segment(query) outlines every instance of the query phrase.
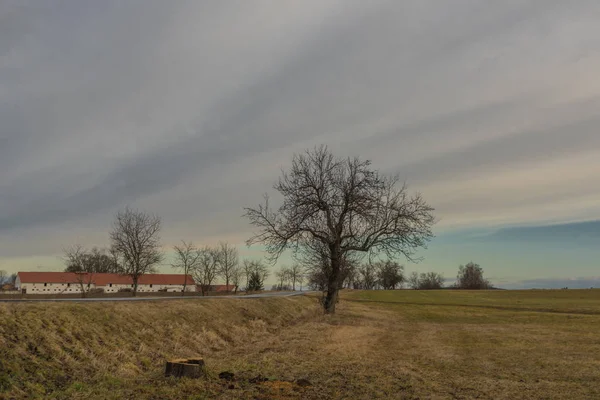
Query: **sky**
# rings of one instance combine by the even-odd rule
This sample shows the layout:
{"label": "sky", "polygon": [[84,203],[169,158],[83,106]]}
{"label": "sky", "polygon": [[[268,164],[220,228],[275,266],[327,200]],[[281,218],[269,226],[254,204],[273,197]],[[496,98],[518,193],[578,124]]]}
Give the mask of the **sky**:
{"label": "sky", "polygon": [[113,215],[127,205],[160,215],[163,222],[162,240],[166,251],[183,238],[204,246],[226,241],[239,246],[243,257],[261,257],[261,248],[243,245],[253,230],[242,216],[244,207],[257,205],[290,161],[293,154],[324,143],[340,156],[358,156],[372,160],[375,169],[398,175],[436,209],[435,235],[419,264],[406,263],[407,271],[436,271],[453,280],[459,265],[477,261],[495,285],[511,288],[600,286],[600,25],[600,1],[512,0],[491,3],[471,0],[307,0],[291,2],[272,0],[160,0],[52,1],[0,0],[0,270],[60,270],[62,249],[73,244],[106,246]]}

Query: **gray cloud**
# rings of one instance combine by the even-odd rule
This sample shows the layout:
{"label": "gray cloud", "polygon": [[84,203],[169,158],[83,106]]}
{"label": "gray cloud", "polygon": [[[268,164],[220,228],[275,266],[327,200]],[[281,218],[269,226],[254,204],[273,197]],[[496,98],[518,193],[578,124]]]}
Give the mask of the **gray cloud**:
{"label": "gray cloud", "polygon": [[[588,179],[593,173],[584,162],[600,152],[600,136],[596,132],[600,86],[594,78],[600,64],[598,19],[600,6],[592,0],[569,4],[557,1],[512,1],[481,5],[468,1],[308,1],[287,5],[265,1],[231,3],[192,0],[176,2],[149,1],[61,2],[59,7],[48,7],[36,2],[6,2],[0,5],[0,217],[0,256],[27,255],[29,245],[21,244],[22,237],[36,238],[38,255],[78,237],[96,237],[92,232],[105,227],[113,211],[127,203],[140,205],[164,216],[167,243],[189,234],[200,240],[244,236],[249,229],[240,216],[242,207],[257,202],[295,151],[325,142],[342,154],[361,154],[385,170],[397,172],[436,205],[443,223],[475,226],[507,220],[541,221],[550,214],[565,220],[597,213],[600,193]],[[553,168],[558,168],[555,187],[543,182]],[[47,231],[62,232],[48,239]],[[577,211],[561,205],[570,202]]]}

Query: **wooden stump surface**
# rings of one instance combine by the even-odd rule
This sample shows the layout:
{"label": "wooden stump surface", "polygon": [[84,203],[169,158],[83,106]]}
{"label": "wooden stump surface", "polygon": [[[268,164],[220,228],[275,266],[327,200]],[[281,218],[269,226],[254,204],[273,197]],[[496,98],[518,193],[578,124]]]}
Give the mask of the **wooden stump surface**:
{"label": "wooden stump surface", "polygon": [[204,360],[201,358],[192,358],[188,359],[177,359],[166,361],[165,376],[183,377],[194,378],[199,378],[204,375]]}

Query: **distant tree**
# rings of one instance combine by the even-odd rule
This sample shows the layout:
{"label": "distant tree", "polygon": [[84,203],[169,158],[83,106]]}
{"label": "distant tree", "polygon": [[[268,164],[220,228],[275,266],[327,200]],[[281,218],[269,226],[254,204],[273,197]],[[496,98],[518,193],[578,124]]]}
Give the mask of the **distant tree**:
{"label": "distant tree", "polygon": [[264,276],[259,270],[255,269],[250,272],[249,282],[247,287],[247,291],[250,292],[256,291],[260,291],[264,290]]}
{"label": "distant tree", "polygon": [[219,274],[225,281],[228,292],[229,290],[229,284],[232,279],[234,271],[239,265],[238,249],[224,242],[219,244]]}
{"label": "distant tree", "polygon": [[108,254],[106,249],[101,249],[94,247],[90,250],[88,250],[84,247],[78,244],[63,250],[63,253],[77,253],[76,261],[72,259],[70,261],[68,256],[66,260],[66,265],[65,272],[77,272],[100,273],[120,273],[121,271],[120,265]]}
{"label": "distant tree", "polygon": [[358,271],[360,278],[361,284],[361,288],[367,290],[373,290],[377,283],[377,277],[376,272],[377,274],[376,266],[370,262],[366,262],[359,266]]}
{"label": "distant tree", "polygon": [[260,281],[264,283],[269,275],[269,270],[267,266],[263,262],[259,260],[253,260],[245,259],[242,264],[242,274],[246,280],[246,289],[248,292],[250,285],[250,281],[253,272],[256,272],[260,278]]}
{"label": "distant tree", "polygon": [[219,261],[220,254],[219,249],[207,246],[200,250],[199,251],[199,257],[197,265],[192,271],[194,279],[200,286],[203,297],[209,292],[219,272]]}
{"label": "distant tree", "polygon": [[[307,284],[311,290],[327,291],[328,279],[331,273],[331,262],[326,250],[319,246],[315,246],[313,252],[306,255],[303,261],[304,268]],[[351,254],[346,254],[343,258],[340,267],[340,278],[338,282],[339,290],[348,284],[349,280],[356,281],[357,268],[358,262],[357,257]]]}
{"label": "distant tree", "polygon": [[185,295],[187,284],[187,278],[198,266],[201,255],[198,248],[191,242],[182,241],[182,244],[174,246],[175,256],[175,260],[173,264],[171,264],[172,268],[183,272],[184,278],[182,296]]}
{"label": "distant tree", "polygon": [[287,285],[285,285],[289,282],[290,276],[290,272],[288,268],[284,266],[279,269],[279,270],[275,272],[275,276],[278,280],[277,290],[284,290]]}
{"label": "distant tree", "polygon": [[409,276],[407,280],[408,286],[412,289],[419,289],[420,284],[418,272],[413,271]]}
{"label": "distant tree", "polygon": [[369,160],[336,158],[325,145],[293,157],[291,169],[283,173],[274,188],[283,196],[283,204],[276,210],[272,209],[267,195],[264,203],[255,208],[246,208],[246,215],[259,232],[248,240],[247,244],[263,243],[273,263],[285,250],[291,249],[295,257],[303,253],[313,253],[316,242],[327,252],[330,268],[323,270],[327,277],[327,291],[323,304],[325,312],[334,314],[342,279],[343,260],[346,256],[355,253],[385,254],[390,258],[400,254],[411,260],[417,248],[424,247],[433,235],[431,229],[434,222],[433,209],[419,195],[409,196],[406,187],[399,184],[398,178],[385,176],[372,168]]}
{"label": "distant tree", "polygon": [[304,278],[304,267],[299,263],[294,263],[288,270],[289,274],[289,278],[292,284],[292,290],[295,291],[296,289],[296,284],[299,283],[301,284]]}
{"label": "distant tree", "polygon": [[240,288],[244,274],[244,269],[238,264],[231,272],[231,281],[234,287],[234,293],[238,294],[237,293],[237,292]]}
{"label": "distant tree", "polygon": [[14,273],[9,277],[8,282],[10,284],[15,285],[16,281],[18,275],[15,273]]}
{"label": "distant tree", "polygon": [[360,286],[360,279],[358,271],[358,267],[359,263],[355,261],[346,261],[345,266],[344,274],[343,287],[350,288],[358,289]]}
{"label": "distant tree", "polygon": [[402,286],[405,279],[404,276],[404,267],[397,263],[389,260],[388,261],[377,263],[377,280],[380,286],[385,290],[392,290]]}
{"label": "distant tree", "polygon": [[143,275],[148,273],[152,273],[156,271],[156,267],[163,259],[163,255],[161,251],[160,239],[161,219],[157,216],[133,209],[127,208],[123,211],[118,212],[113,223],[113,228],[110,234],[112,253],[117,255],[122,261],[122,273],[131,277],[133,282],[133,296],[136,296],[139,278]]}
{"label": "distant tree", "polygon": [[427,273],[421,273],[419,277],[419,289],[424,290],[429,290],[440,289],[443,287],[444,279],[443,275],[433,272],[429,272]]}
{"label": "distant tree", "polygon": [[483,274],[483,268],[472,262],[467,263],[469,264],[459,266],[459,269],[457,277],[456,286],[459,289],[475,290],[482,289],[488,289],[492,287],[488,280],[484,279]]}
{"label": "distant tree", "polygon": [[0,270],[0,286],[6,283],[7,283],[8,279],[8,275],[7,271],[3,270]]}
{"label": "distant tree", "polygon": [[81,297],[85,298],[90,291],[95,273],[95,267],[94,263],[91,263],[88,254],[83,246],[79,245],[76,245],[69,248],[63,249],[64,259],[67,266],[65,272],[70,272],[75,273],[75,278],[80,290]]}
{"label": "distant tree", "polygon": [[254,264],[253,260],[245,259],[244,259],[242,263],[242,269],[243,275],[245,279],[246,285],[245,283],[246,291],[249,285],[250,276],[252,272],[254,269]]}

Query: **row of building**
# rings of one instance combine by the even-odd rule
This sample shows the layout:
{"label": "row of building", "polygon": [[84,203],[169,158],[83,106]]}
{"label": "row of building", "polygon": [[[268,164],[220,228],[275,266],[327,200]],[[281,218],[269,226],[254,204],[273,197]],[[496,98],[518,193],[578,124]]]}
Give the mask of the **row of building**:
{"label": "row of building", "polygon": [[[101,291],[105,293],[114,293],[132,290],[134,285],[131,276],[111,273],[94,273],[48,272],[19,272],[14,285],[16,290],[23,294],[71,294],[94,291]],[[191,275],[173,274],[144,274],[139,277],[137,291],[142,293],[151,292],[182,292],[185,286],[185,292],[201,291]],[[211,285],[210,292],[232,291],[236,288],[232,285]]]}

